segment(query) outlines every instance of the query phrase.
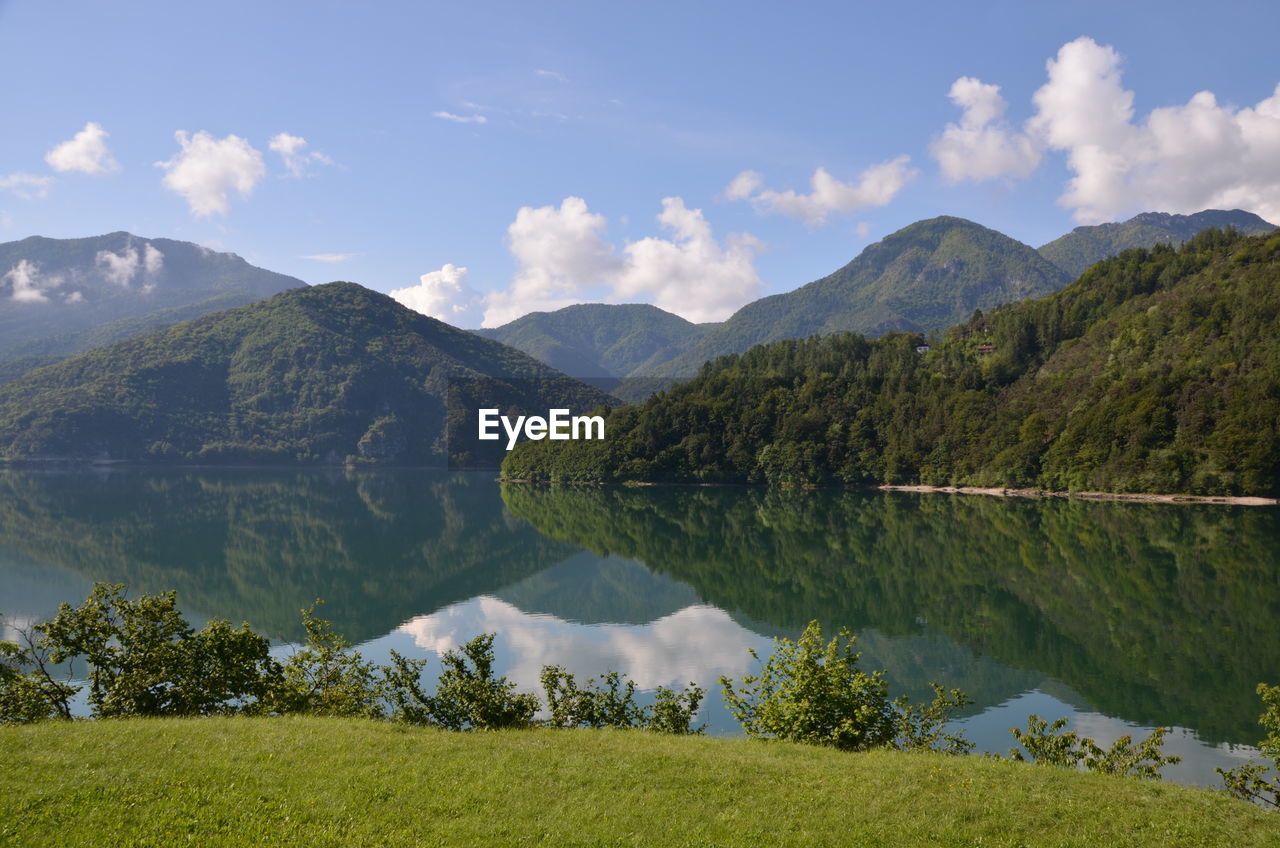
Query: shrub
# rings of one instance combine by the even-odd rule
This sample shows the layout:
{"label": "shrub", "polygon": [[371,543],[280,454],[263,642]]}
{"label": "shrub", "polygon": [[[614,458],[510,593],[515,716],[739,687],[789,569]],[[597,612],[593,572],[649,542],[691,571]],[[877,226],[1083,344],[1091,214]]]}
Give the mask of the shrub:
{"label": "shrub", "polygon": [[642,707],[635,702],[636,684],[630,680],[622,681],[618,672],[610,672],[602,676],[598,685],[593,678],[580,688],[572,674],[560,666],[544,666],[540,677],[547,695],[548,725],[555,727],[587,727],[640,728],[676,734],[701,733],[703,728],[690,727],[705,693],[692,682],[689,689],[678,692],[664,687],[657,687],[654,705]]}
{"label": "shrub", "polygon": [[[89,703],[96,717],[182,715],[197,715],[259,711],[279,680],[279,666],[269,655],[269,641],[250,630],[247,624],[235,629],[228,622],[215,619],[195,633],[176,609],[176,594],[144,595],[133,601],[126,598],[121,584],[97,584],[84,603],[75,608],[63,603],[54,619],[33,629],[39,634],[25,657],[39,669],[43,662],[36,654],[47,651],[48,662],[59,663],[82,659],[88,664]],[[47,674],[43,692],[55,701],[59,694],[51,690]]]}
{"label": "shrub", "polygon": [[1067,718],[1060,718],[1051,724],[1033,713],[1028,719],[1027,729],[1009,728],[1021,748],[1011,748],[1009,754],[1011,759],[1067,768],[1083,768],[1088,771],[1117,776],[1129,776],[1154,780],[1160,779],[1160,768],[1180,762],[1182,757],[1162,755],[1162,742],[1169,728],[1158,727],[1145,739],[1135,744],[1129,735],[1120,736],[1109,749],[1102,749],[1092,738],[1080,736],[1073,731],[1060,732],[1067,722]]}
{"label": "shrub", "polygon": [[315,617],[315,610],[323,602],[318,600],[312,607],[302,610],[302,622],[307,636],[305,646],[293,654],[284,665],[279,684],[273,687],[270,710],[281,713],[301,713],[328,716],[382,718],[385,714],[381,669],[354,651],[344,637],[334,632],[331,622]]}
{"label": "shrub", "polygon": [[1234,796],[1273,809],[1280,809],[1280,685],[1272,686],[1262,683],[1256,688],[1266,708],[1258,722],[1268,731],[1268,736],[1259,743],[1259,750],[1272,761],[1270,765],[1253,762],[1228,770],[1218,768],[1217,772],[1224,778],[1226,792]]}
{"label": "shrub", "polygon": [[438,681],[436,695],[427,700],[433,723],[450,730],[486,730],[528,726],[540,705],[536,695],[516,692],[516,685],[503,677],[493,677],[493,634],[482,634],[465,643],[460,649],[448,651],[441,658],[443,669]]}
{"label": "shrub", "polygon": [[[856,638],[844,629],[828,643],[824,641],[820,625],[815,620],[806,627],[799,640],[775,639],[775,649],[758,675],[746,675],[737,689],[727,676],[720,679],[727,705],[749,738],[773,738],[856,751],[892,744],[898,731],[894,705],[889,699],[884,671],[865,673],[856,666],[861,654],[853,650]],[[753,649],[750,655],[759,660]]]}

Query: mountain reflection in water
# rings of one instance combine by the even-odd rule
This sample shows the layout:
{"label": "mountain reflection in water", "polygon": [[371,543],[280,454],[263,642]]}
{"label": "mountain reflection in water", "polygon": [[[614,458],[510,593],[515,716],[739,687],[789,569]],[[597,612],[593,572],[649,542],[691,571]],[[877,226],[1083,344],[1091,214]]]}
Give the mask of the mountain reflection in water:
{"label": "mountain reflection in water", "polygon": [[1011,743],[1007,729],[1033,713],[1067,715],[1104,741],[1141,726],[1176,725],[1168,749],[1189,759],[1168,776],[1187,782],[1212,783],[1212,765],[1230,765],[1247,754],[1219,743],[1250,744],[1260,737],[1255,684],[1280,680],[1280,648],[1270,636],[1280,618],[1280,527],[1275,510],[841,491],[782,492],[734,488],[554,488],[498,485],[489,474],[225,470],[0,473],[0,610],[9,625],[39,621],[61,601],[80,601],[95,579],[127,583],[133,593],[175,590],[188,617],[245,620],[283,643],[300,638],[299,609],[324,598],[323,615],[375,660],[394,647],[424,657],[455,647],[480,632],[497,632],[498,669],[526,689],[536,689],[541,665],[558,662],[583,679],[616,668],[646,689],[697,683],[709,692],[703,719],[714,733],[735,730],[719,699],[719,675],[742,676],[757,667],[747,650],[768,653],[772,636],[795,636],[810,619],[857,631],[865,668],[887,668],[892,692],[927,697],[929,680],[962,688],[975,700],[960,721],[981,747],[1004,752]]}

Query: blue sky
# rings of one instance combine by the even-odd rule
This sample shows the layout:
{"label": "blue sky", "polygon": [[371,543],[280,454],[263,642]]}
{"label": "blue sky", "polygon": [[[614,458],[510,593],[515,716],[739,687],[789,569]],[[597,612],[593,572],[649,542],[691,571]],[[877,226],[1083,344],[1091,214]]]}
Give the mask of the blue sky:
{"label": "blue sky", "polygon": [[[117,230],[204,243],[311,282],[353,279],[465,327],[579,300],[646,301],[698,320],[719,319],[756,296],[790,289],[833,271],[871,242],[915,220],[945,214],[964,216],[1037,246],[1082,222],[1117,219],[1148,209],[1185,212],[1228,204],[1280,219],[1280,55],[1274,47],[1274,4],[1105,3],[867,4],[646,3],[185,3],[0,0],[0,101],[7,117],[0,138],[0,239],[86,236]],[[818,168],[830,179],[811,195]]]}

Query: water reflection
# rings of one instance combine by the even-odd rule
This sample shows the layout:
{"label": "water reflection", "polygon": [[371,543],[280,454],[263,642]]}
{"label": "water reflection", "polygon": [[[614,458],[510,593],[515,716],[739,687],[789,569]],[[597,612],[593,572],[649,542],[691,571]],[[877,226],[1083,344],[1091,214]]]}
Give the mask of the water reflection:
{"label": "water reflection", "polygon": [[1213,782],[1212,766],[1232,764],[1244,755],[1226,745],[1257,740],[1255,683],[1280,679],[1280,648],[1270,636],[1280,618],[1280,534],[1275,511],[1209,507],[1083,503],[824,491],[787,493],[739,489],[555,489],[499,486],[486,474],[185,471],[92,474],[0,472],[0,611],[11,624],[38,620],[62,601],[81,601],[94,579],[126,582],[134,593],[176,589],[188,616],[246,620],[282,641],[299,638],[298,610],[316,598],[327,599],[323,614],[376,661],[393,648],[429,658],[482,632],[497,632],[498,670],[534,690],[542,664],[559,663],[583,678],[618,669],[647,689],[696,683],[711,693],[702,718],[717,733],[735,729],[718,698],[717,678],[751,672],[750,648],[767,652],[772,636],[795,636],[809,619],[857,631],[866,667],[889,669],[891,691],[925,698],[930,680],[965,689],[975,701],[961,721],[982,748],[1003,752],[1029,712],[1069,716],[1105,743],[1140,726],[1176,725],[1169,747],[1188,761],[1169,775],[1188,782]]}

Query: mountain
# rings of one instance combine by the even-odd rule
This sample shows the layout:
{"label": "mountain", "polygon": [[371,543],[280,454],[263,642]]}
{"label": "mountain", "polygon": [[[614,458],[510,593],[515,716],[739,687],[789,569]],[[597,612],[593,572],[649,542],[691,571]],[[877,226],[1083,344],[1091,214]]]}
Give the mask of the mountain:
{"label": "mountain", "polygon": [[239,306],[306,284],[302,280],[254,267],[234,254],[216,252],[191,243],[162,239],[145,239],[123,231],[97,237],[65,240],[36,237],[0,244],[0,381],[14,378],[36,366],[152,329],[168,326],[211,312]]}
{"label": "mountain", "polygon": [[904,483],[1024,486],[1054,490],[1256,495],[1280,493],[1280,234],[1250,237],[1208,229],[1182,245],[1130,250],[1095,265],[1061,292],[972,317],[929,346],[920,334],[894,333],[872,341],[854,334],[777,342],[715,361],[693,380],[638,405],[613,411],[606,423],[607,441],[519,444],[502,466],[508,478],[597,481],[767,482],[774,485]]}
{"label": "mountain", "polygon": [[646,376],[650,370],[673,359],[718,325],[693,323],[653,306],[644,304],[580,304],[549,312],[533,312],[498,328],[481,329],[475,332],[523,351],[558,370],[603,388],[612,388],[628,376]]}
{"label": "mountain", "polygon": [[349,282],[289,290],[269,299],[200,318],[78,355],[0,386],[0,458],[251,463],[367,461],[400,464],[496,465],[506,443],[476,441],[476,408],[497,406],[506,414],[566,407],[578,412],[613,402],[607,395],[562,374],[513,349],[411,311],[386,296]]}
{"label": "mountain", "polygon": [[1077,227],[1071,232],[1038,248],[1041,255],[1074,279],[1096,262],[1131,248],[1151,248],[1158,244],[1178,245],[1205,229],[1214,228],[1231,228],[1247,235],[1267,234],[1277,228],[1253,213],[1240,210],[1206,210],[1190,215],[1159,213],[1143,213],[1123,222]]}
{"label": "mountain", "polygon": [[1066,275],[1027,245],[970,221],[953,217],[942,217],[916,222],[876,242],[835,273],[788,293],[766,297],[746,305],[684,353],[653,370],[652,377],[679,378],[695,375],[703,363],[722,355],[743,352],[754,345],[776,340],[847,331],[876,335],[895,330],[925,333],[952,325],[969,317],[975,309],[987,310],[1001,304],[1040,296],[1061,288],[1069,281]]}

